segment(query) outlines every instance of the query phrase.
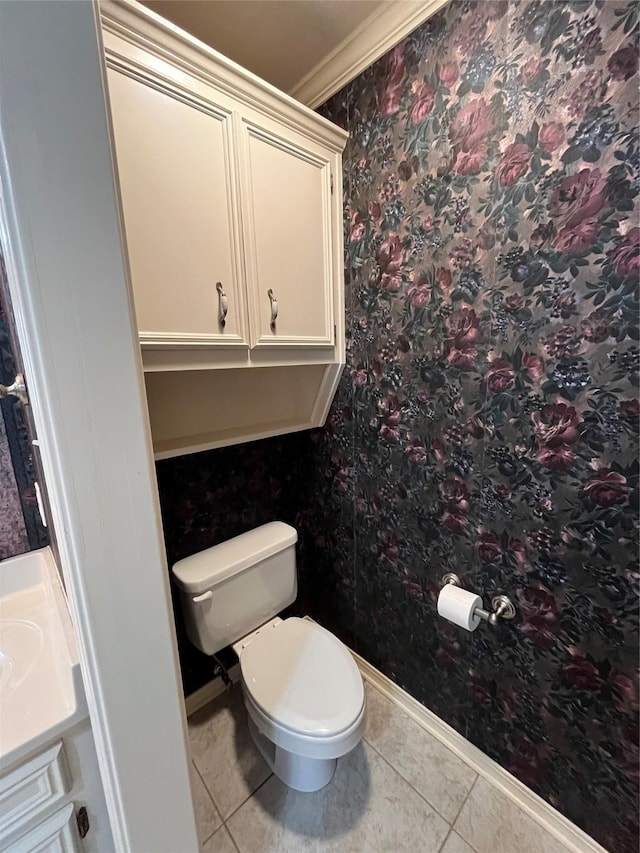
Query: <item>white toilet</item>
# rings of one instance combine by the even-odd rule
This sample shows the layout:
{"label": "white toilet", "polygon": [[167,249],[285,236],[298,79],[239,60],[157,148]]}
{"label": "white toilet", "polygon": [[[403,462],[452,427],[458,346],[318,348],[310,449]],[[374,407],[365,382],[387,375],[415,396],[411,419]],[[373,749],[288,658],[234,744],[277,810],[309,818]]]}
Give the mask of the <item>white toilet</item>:
{"label": "white toilet", "polygon": [[328,784],[334,772],[337,758],[350,752],[362,738],[365,721],[365,699],[362,679],[350,652],[337,638],[314,622],[294,617],[283,620],[275,616],[296,599],[297,591],[295,547],[297,530],[281,522],[272,522],[180,561],[173,566],[173,576],[180,593],[189,638],[203,653],[211,655],[231,643],[240,660],[243,692],[252,738],[272,770],[285,784],[299,791],[315,791]]}

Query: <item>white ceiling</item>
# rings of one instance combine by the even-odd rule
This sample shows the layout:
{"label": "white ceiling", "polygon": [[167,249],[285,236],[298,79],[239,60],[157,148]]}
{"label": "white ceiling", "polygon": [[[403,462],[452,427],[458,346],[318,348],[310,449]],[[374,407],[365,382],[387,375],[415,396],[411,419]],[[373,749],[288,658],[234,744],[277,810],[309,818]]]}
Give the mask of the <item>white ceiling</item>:
{"label": "white ceiling", "polygon": [[401,0],[143,0],[145,5],[215,49],[284,91],[290,91],[313,69],[370,17],[374,12]]}

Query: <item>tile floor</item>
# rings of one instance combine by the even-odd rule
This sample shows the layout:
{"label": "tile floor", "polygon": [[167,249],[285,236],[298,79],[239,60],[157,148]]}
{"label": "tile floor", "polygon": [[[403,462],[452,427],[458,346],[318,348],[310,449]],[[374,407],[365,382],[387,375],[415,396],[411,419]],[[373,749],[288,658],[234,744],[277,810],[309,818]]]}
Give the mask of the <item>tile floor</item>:
{"label": "tile floor", "polygon": [[364,741],[349,755],[339,760],[335,776],[329,785],[318,793],[306,794],[289,790],[271,773],[250,738],[239,685],[189,718],[189,729],[192,752],[194,800],[202,851],[213,853],[365,853],[568,853],[566,848],[367,682],[368,721]]}

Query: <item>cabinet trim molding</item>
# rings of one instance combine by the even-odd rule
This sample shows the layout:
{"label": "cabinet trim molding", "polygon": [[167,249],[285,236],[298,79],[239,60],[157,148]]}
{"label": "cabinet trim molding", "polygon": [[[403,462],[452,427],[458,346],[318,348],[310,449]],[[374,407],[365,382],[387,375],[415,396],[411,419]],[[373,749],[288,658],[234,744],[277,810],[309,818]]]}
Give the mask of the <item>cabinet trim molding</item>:
{"label": "cabinet trim molding", "polygon": [[290,96],[282,92],[153,12],[133,0],[104,0],[99,7],[103,29],[120,37],[162,60],[167,61],[228,95],[245,103],[253,109],[286,124],[293,131],[303,128],[305,133],[338,153],[342,151],[348,133],[322,118]]}
{"label": "cabinet trim molding", "polygon": [[71,789],[70,776],[62,741],[59,741],[52,746],[11,770],[0,777],[0,841],[4,841],[14,836],[35,820],[44,812],[59,803]]}

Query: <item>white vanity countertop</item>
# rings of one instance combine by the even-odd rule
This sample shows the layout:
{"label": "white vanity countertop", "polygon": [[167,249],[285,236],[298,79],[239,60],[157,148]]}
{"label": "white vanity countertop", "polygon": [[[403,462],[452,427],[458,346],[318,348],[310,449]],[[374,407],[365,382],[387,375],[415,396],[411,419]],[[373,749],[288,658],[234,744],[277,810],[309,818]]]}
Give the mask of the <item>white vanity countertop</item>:
{"label": "white vanity countertop", "polygon": [[48,547],[0,562],[0,768],[7,768],[39,746],[46,743],[77,723],[88,715],[81,678],[76,642],[65,595],[51,551]]}

